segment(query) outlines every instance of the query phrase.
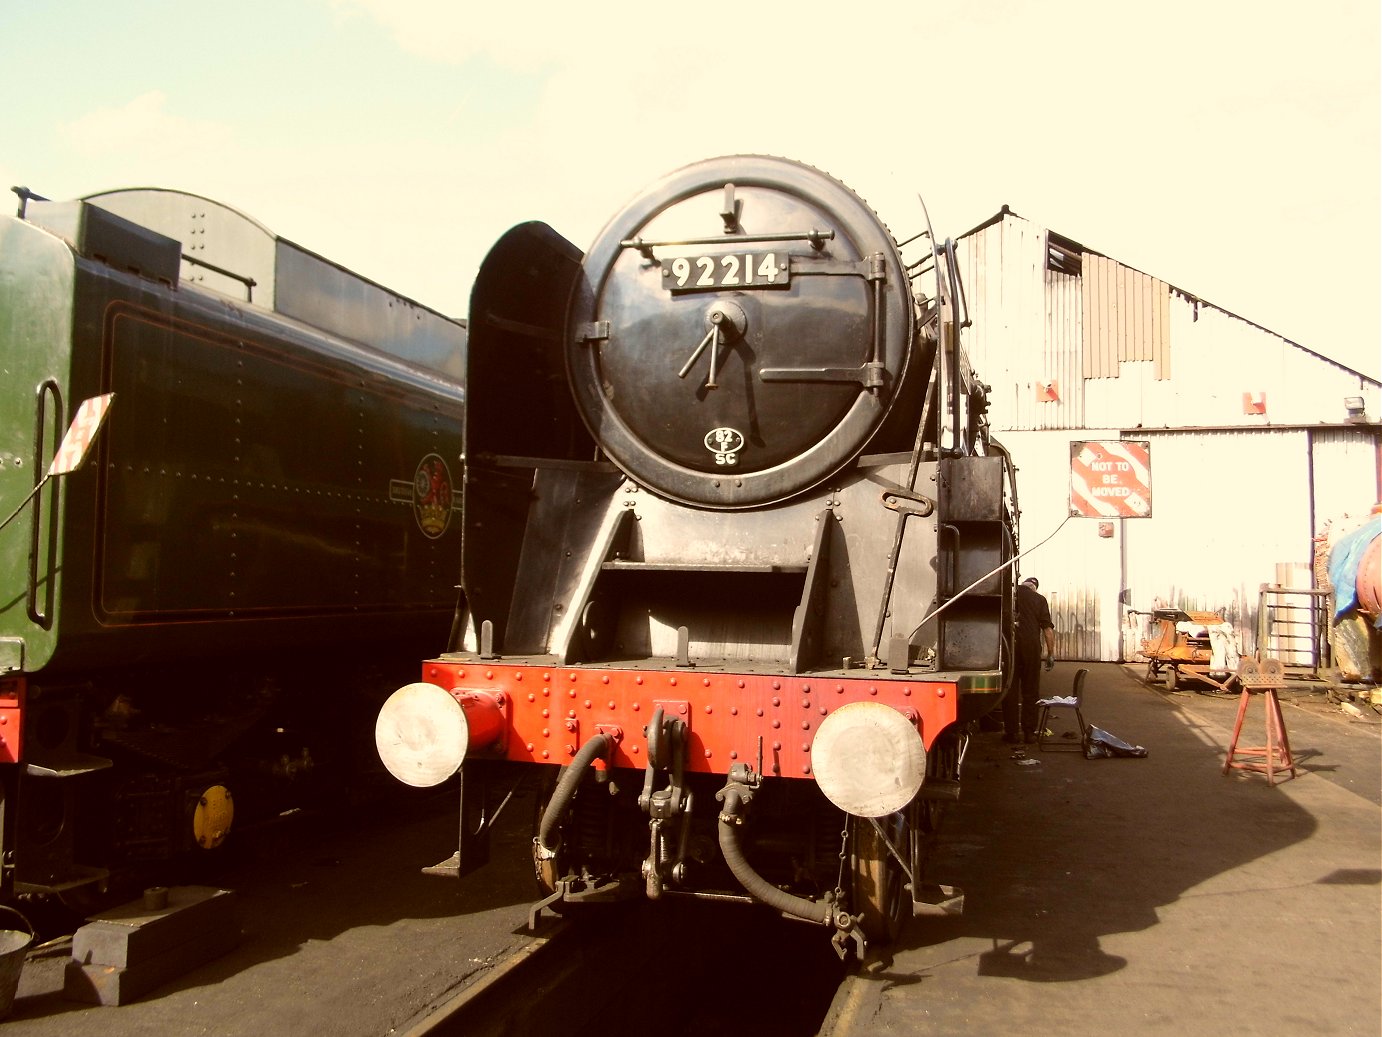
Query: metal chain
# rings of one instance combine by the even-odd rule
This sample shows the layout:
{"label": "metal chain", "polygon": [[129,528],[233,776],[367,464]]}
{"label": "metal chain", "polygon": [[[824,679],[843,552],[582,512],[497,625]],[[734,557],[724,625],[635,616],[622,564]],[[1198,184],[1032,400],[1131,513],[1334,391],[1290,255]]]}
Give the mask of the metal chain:
{"label": "metal chain", "polygon": [[848,815],[845,815],[845,823],[841,833],[841,847],[839,855],[840,862],[835,893],[836,903],[843,903],[845,892],[843,885],[848,854],[848,845],[850,828]]}

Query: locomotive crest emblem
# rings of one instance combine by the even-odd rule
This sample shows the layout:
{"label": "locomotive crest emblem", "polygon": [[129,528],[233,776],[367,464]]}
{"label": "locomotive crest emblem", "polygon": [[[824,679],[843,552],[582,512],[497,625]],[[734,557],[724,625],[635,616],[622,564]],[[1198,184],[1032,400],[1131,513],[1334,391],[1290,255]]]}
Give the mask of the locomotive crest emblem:
{"label": "locomotive crest emblem", "polygon": [[704,440],[705,447],[714,454],[716,464],[730,466],[737,465],[739,451],[743,449],[745,442],[743,435],[737,430],[727,427],[717,427],[707,433]]}
{"label": "locomotive crest emblem", "polygon": [[453,485],[449,469],[442,457],[436,454],[427,454],[419,463],[411,483],[403,480],[391,480],[390,497],[395,501],[411,504],[419,528],[428,539],[439,539],[448,529],[454,505]]}

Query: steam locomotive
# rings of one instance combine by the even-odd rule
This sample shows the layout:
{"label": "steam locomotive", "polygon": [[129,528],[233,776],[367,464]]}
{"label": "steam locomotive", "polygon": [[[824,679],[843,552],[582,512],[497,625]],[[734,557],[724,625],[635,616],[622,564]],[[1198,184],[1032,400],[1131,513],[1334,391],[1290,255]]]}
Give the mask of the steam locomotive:
{"label": "steam locomotive", "polygon": [[[89,907],[92,892],[148,876],[220,846],[234,827],[357,790],[368,775],[350,768],[359,759],[389,788],[360,715],[372,718],[385,696],[447,633],[455,608],[460,541],[456,487],[462,438],[465,327],[276,236],[232,208],[186,193],[141,188],[55,203],[18,188],[20,211],[0,224],[0,630],[0,895],[55,894]],[[62,458],[85,434],[90,450],[80,468]]]}
{"label": "steam locomotive", "polygon": [[395,778],[422,787],[461,777],[458,851],[428,872],[460,876],[488,858],[488,826],[518,783],[536,771],[543,779],[532,861],[543,897],[531,913],[630,896],[687,896],[762,903],[827,929],[840,953],[895,936],[908,915],[957,911],[963,893],[926,876],[926,855],[943,810],[955,800],[973,723],[1000,700],[1012,651],[1016,494],[1012,463],[986,426],[987,393],[960,347],[965,305],[953,246],[922,230],[912,259],[853,190],[812,167],[774,157],[732,156],[691,164],[643,191],[605,227],[585,255],[543,223],[520,224],[494,245],[475,280],[469,316],[461,640],[421,665],[421,679],[392,694],[375,724],[379,754]]}

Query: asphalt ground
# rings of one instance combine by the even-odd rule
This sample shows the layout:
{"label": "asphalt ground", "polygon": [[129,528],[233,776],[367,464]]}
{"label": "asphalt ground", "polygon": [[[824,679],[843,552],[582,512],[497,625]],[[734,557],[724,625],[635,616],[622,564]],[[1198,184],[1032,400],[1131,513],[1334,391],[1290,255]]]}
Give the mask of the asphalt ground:
{"label": "asphalt ground", "polygon": [[[1141,681],[1144,668],[1095,663],[1086,684],[1084,714],[1091,723],[1149,751],[1145,758],[1085,759],[1081,754],[1026,752],[1020,759],[996,732],[978,737],[966,762],[962,800],[943,831],[932,875],[966,889],[965,915],[937,921],[915,918],[899,944],[842,984],[822,1031],[834,1037],[873,1034],[1249,1034],[1263,1032],[1367,1035],[1382,1034],[1382,741],[1377,717],[1350,718],[1317,687],[1298,683],[1281,694],[1286,730],[1300,766],[1298,777],[1270,786],[1265,775],[1222,770],[1239,696],[1167,691]],[[1251,704],[1240,745],[1263,745],[1264,708],[1258,695]],[[1044,679],[1043,694],[1065,694],[1077,666],[1064,663]]]}

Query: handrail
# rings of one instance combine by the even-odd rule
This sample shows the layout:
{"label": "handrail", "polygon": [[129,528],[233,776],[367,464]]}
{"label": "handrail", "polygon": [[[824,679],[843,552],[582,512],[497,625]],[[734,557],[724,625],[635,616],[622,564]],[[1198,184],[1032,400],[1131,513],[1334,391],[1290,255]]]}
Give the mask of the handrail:
{"label": "handrail", "polygon": [[[37,387],[34,457],[35,495],[34,499],[27,587],[27,612],[29,619],[46,630],[51,629],[55,590],[55,582],[52,576],[57,548],[61,479],[46,480],[49,453],[45,449],[45,428],[47,416],[47,396],[53,396],[52,453],[57,451],[63,427],[63,401],[60,387],[54,379],[48,378]],[[48,497],[47,556],[50,571],[42,608],[38,602],[38,577],[44,505],[43,496],[39,491],[45,481],[52,483]]]}

